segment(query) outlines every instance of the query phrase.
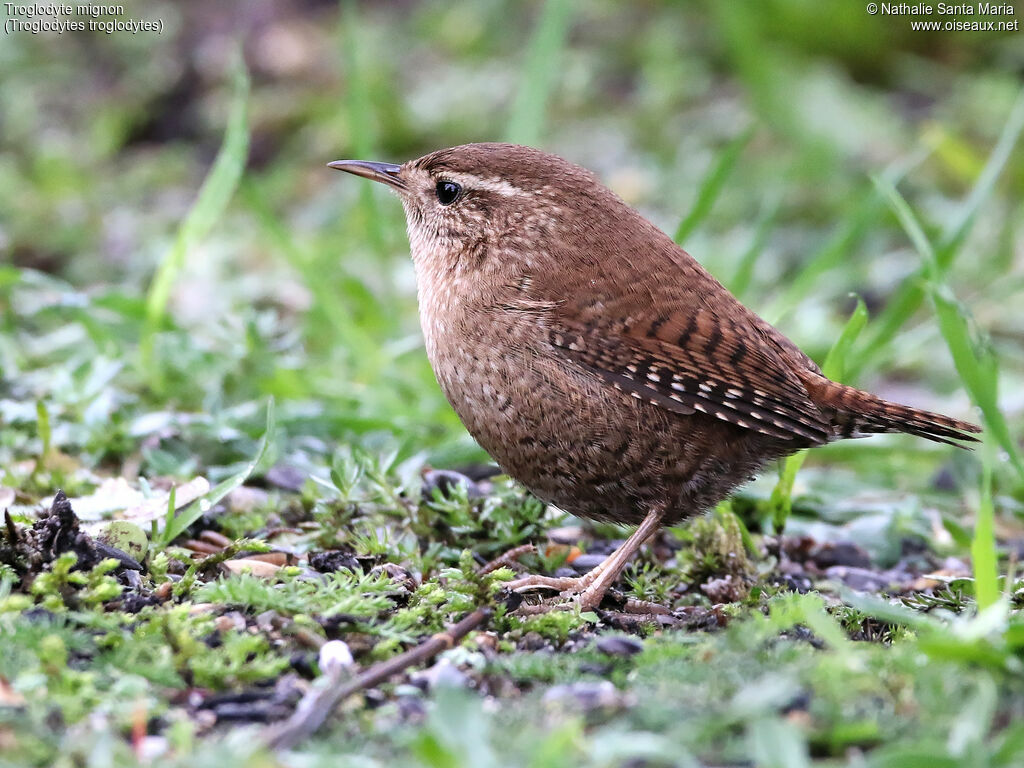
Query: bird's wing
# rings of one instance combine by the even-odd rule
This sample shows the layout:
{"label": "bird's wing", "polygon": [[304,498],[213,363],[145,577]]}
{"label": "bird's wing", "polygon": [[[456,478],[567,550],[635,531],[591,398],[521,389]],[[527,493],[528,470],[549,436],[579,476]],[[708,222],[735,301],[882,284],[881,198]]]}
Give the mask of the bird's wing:
{"label": "bird's wing", "polygon": [[773,338],[746,318],[729,319],[716,316],[710,308],[701,306],[649,318],[631,318],[630,322],[605,325],[589,317],[573,316],[564,305],[547,314],[548,342],[566,358],[596,374],[620,390],[674,412],[687,415],[698,411],[738,426],[781,439],[814,445],[826,442],[834,435],[826,415],[812,402],[785,349],[779,347]]}

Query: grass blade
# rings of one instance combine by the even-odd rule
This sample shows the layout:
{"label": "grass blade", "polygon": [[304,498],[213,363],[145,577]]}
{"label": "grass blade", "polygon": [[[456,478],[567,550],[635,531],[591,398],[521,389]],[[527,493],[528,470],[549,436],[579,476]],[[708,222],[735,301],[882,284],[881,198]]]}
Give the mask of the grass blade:
{"label": "grass blade", "polygon": [[947,286],[934,286],[930,287],[930,294],[938,316],[940,329],[952,355],[955,367],[972,399],[982,411],[985,424],[1005,453],[1024,484],[1024,461],[998,403],[998,387],[999,371],[997,358],[987,339],[976,339],[972,335],[966,310],[952,295]]}
{"label": "grass blade", "polygon": [[206,511],[216,504],[247,480],[264,459],[269,445],[273,443],[276,430],[275,408],[274,399],[268,400],[265,429],[254,458],[239,472],[223,481],[213,488],[205,495],[174,516],[165,526],[159,546],[165,546],[180,535]]}
{"label": "grass blade", "polygon": [[998,361],[994,351],[985,337],[976,338],[972,332],[968,311],[956,300],[950,288],[943,282],[945,272],[938,260],[935,251],[910,207],[900,193],[887,181],[879,179],[875,182],[884,193],[901,224],[921,256],[926,283],[920,290],[929,295],[935,308],[940,331],[952,356],[955,367],[965,387],[976,405],[980,408],[989,431],[1006,453],[1020,478],[1024,483],[1024,460],[998,404]]}
{"label": "grass blade", "polygon": [[731,141],[719,154],[715,162],[702,180],[693,206],[680,223],[674,235],[675,242],[681,245],[708,215],[733,170],[740,155],[753,136],[753,128],[751,125]]}
{"label": "grass blade", "polygon": [[999,601],[998,569],[994,528],[994,508],[992,496],[992,457],[987,445],[983,457],[983,470],[980,501],[975,524],[975,532],[971,547],[975,594],[978,611],[982,611]]}
{"label": "grass blade", "polygon": [[[1011,111],[1000,137],[971,191],[945,229],[932,257],[941,277],[952,266],[963,242],[966,238],[984,201],[988,198],[996,181],[1003,171],[1024,128],[1024,91],[1022,91]],[[905,280],[875,321],[869,339],[855,363],[855,368],[859,370],[878,357],[878,352],[889,344],[894,335],[919,308],[928,293],[921,284],[922,270],[904,279]]]}
{"label": "grass blade", "polygon": [[[844,378],[846,363],[855,342],[867,323],[868,313],[864,301],[858,297],[856,307],[827,355],[822,368],[823,373],[830,378],[840,382]],[[792,509],[792,491],[796,476],[806,457],[808,451],[804,450],[783,459],[780,468],[780,477],[770,496],[769,503],[775,531],[781,534]]]}
{"label": "grass blade", "polygon": [[[807,261],[788,283],[780,297],[772,303],[771,309],[764,315],[773,323],[778,323],[780,319],[793,311],[813,292],[821,277],[842,265],[866,238],[886,207],[876,186],[870,185],[861,195],[851,215],[844,218],[839,227],[831,236]],[[905,158],[890,164],[881,175],[895,185],[928,156],[928,150],[922,149]],[[849,359],[846,366],[852,371],[857,367]]]}
{"label": "grass blade", "polygon": [[546,116],[546,107],[556,75],[560,71],[559,62],[561,52],[564,46],[572,9],[571,3],[567,0],[546,0],[529,45],[523,77],[513,107],[506,134],[508,141],[526,145],[537,145],[543,132]]}
{"label": "grass blade", "polygon": [[868,314],[865,302],[857,296],[857,304],[839,336],[828,353],[821,369],[826,376],[837,381],[842,381],[846,376],[847,361],[851,355],[854,344],[867,323]]}
{"label": "grass blade", "polygon": [[727,286],[734,295],[741,298],[748,290],[753,279],[754,269],[758,258],[762,253],[772,228],[775,224],[780,202],[780,198],[777,194],[763,206],[750,244],[742,256],[734,276]]}
{"label": "grass blade", "polygon": [[[310,333],[318,334],[336,348],[349,353],[349,359],[363,363],[375,376],[377,366],[369,363],[380,358],[380,339],[367,331],[364,323],[357,322],[348,302],[338,300],[338,295],[366,297],[367,303],[377,304],[376,297],[354,278],[346,275],[337,280],[329,278],[315,246],[306,245],[295,236],[266,201],[256,185],[247,180],[240,185],[239,193],[241,201],[251,210],[267,243],[301,273],[304,283],[314,298],[311,322],[315,312],[321,312],[327,323],[320,322]],[[391,317],[389,313],[381,311],[374,317]],[[342,271],[336,263],[334,271]],[[344,283],[339,291],[340,281]]]}
{"label": "grass blade", "polygon": [[940,249],[940,263],[958,249],[969,232],[976,216],[982,205],[990,194],[997,180],[1010,158],[1013,150],[1024,128],[1024,90],[1021,90],[997,143],[971,191],[957,213],[946,227]]}
{"label": "grass blade", "polygon": [[184,267],[188,253],[204,238],[220,218],[232,196],[244,169],[248,155],[249,137],[247,110],[249,79],[240,55],[234,75],[234,91],[224,138],[217,156],[203,183],[195,202],[177,232],[174,244],[159,266],[149,288],[146,303],[146,318],[140,342],[141,368],[150,374],[151,387],[158,391],[163,389],[161,373],[152,369],[154,336],[164,321],[172,287]]}
{"label": "grass blade", "polygon": [[[373,110],[370,95],[370,88],[361,59],[360,19],[356,4],[353,0],[342,2],[342,22],[340,26],[341,38],[340,43],[346,75],[345,112],[345,128],[350,137],[352,155],[357,158],[375,160],[375,131],[372,120]],[[385,252],[385,224],[379,211],[376,196],[379,191],[374,184],[361,184],[359,188],[359,198],[367,234],[374,252],[379,256]]]}

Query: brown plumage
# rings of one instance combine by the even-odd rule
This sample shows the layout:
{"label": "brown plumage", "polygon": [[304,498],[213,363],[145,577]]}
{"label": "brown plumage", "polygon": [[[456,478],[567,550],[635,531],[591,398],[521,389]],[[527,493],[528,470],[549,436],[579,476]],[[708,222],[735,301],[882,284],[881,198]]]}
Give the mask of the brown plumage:
{"label": "brown plumage", "polygon": [[889,402],[831,381],[788,338],[743,305],[674,242],[604,186],[590,172],[551,154],[509,144],[473,144],[439,151],[401,165],[340,161],[331,166],[385,183],[397,191],[406,211],[427,352],[441,387],[469,431],[509,474],[543,499],[579,516],[642,524],[637,533],[597,571],[577,581],[530,576],[513,584],[514,588],[554,587],[575,594],[584,607],[595,606],[640,543],[661,525],[704,512],[769,461],[831,440],[879,432],[907,432],[940,442],[972,441],[976,425]]}

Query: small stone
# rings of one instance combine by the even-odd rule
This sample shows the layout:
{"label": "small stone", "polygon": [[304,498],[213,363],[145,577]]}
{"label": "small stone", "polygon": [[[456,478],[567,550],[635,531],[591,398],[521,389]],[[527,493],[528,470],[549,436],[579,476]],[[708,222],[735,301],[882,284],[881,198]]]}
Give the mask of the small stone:
{"label": "small stone", "polygon": [[342,570],[347,570],[357,573],[363,572],[360,564],[353,551],[346,549],[338,549],[311,554],[308,559],[310,567],[321,573],[330,573]]}
{"label": "small stone", "polygon": [[730,574],[723,578],[711,579],[701,585],[701,590],[715,603],[725,603],[736,602],[745,598],[749,593],[749,587],[740,579]]}
{"label": "small stone", "polygon": [[153,593],[153,597],[162,602],[170,598],[172,591],[173,583],[169,580],[157,586]]}
{"label": "small stone", "polygon": [[498,645],[498,635],[493,632],[478,632],[475,636],[475,642],[478,648],[485,653],[490,652],[497,651]]}
{"label": "small stone", "polygon": [[162,736],[152,736],[145,736],[133,746],[137,757],[143,764],[147,764],[168,754],[170,750],[170,744],[169,740]]}
{"label": "small stone", "polygon": [[644,646],[642,641],[635,637],[620,635],[605,635],[598,640],[596,644],[597,650],[608,655],[624,657],[631,657],[641,652]]}
{"label": "small stone", "polygon": [[256,623],[259,629],[265,632],[270,632],[282,623],[279,614],[273,610],[268,610],[259,614],[256,618]]}
{"label": "small stone", "polygon": [[271,551],[273,552],[252,553],[245,555],[246,559],[253,560],[258,560],[272,564],[281,567],[288,565],[291,558],[288,552],[281,551]]}
{"label": "small stone", "polygon": [[268,470],[265,476],[266,482],[272,486],[285,490],[294,492],[298,492],[302,490],[308,477],[307,473],[295,467],[283,464],[279,464]]}
{"label": "small stone", "polygon": [[439,492],[442,497],[451,497],[455,487],[461,486],[465,488],[467,498],[471,499],[482,498],[484,494],[474,481],[465,475],[451,470],[444,470],[430,469],[423,472],[422,496],[427,502],[434,498],[435,491]]}
{"label": "small stone", "polygon": [[835,566],[846,566],[858,568],[870,568],[871,564],[870,556],[864,549],[851,542],[826,542],[814,548],[810,554],[810,559],[820,568],[825,569]]}
{"label": "small stone", "polygon": [[587,553],[580,555],[573,559],[571,566],[575,571],[582,573],[588,572],[603,562],[607,556],[602,554]]}
{"label": "small stone", "polygon": [[368,574],[372,576],[382,574],[386,575],[390,580],[410,593],[414,592],[418,586],[417,581],[410,572],[398,564],[387,562],[374,566]]}
{"label": "small stone", "polygon": [[427,711],[425,703],[421,696],[409,695],[403,695],[398,697],[397,702],[400,720],[405,723],[416,724],[422,723],[427,718]]}
{"label": "small stone", "polygon": [[611,714],[625,708],[628,704],[626,697],[608,680],[586,681],[553,686],[544,695],[542,701],[549,709],[576,711],[585,714]]}
{"label": "small stone", "polygon": [[525,634],[518,643],[520,650],[535,651],[551,647],[549,643],[539,632],[531,631]]}
{"label": "small stone", "polygon": [[469,684],[469,677],[447,659],[443,658],[432,666],[413,675],[414,681],[418,684],[425,684],[425,689],[434,689],[439,687],[454,688],[467,688]]}
{"label": "small stone", "polygon": [[348,645],[344,642],[339,640],[333,640],[325,643],[319,651],[318,664],[322,674],[336,676],[343,670],[354,666],[354,660]]}
{"label": "small stone", "polygon": [[137,593],[143,589],[142,582],[142,578],[139,571],[136,570],[126,569],[121,574],[123,581],[130,591]]}
{"label": "small stone", "polygon": [[224,561],[221,566],[228,571],[236,574],[247,573],[262,578],[271,578],[275,576],[281,567],[272,563],[268,563],[260,560],[245,558]]}
{"label": "small stone", "polygon": [[567,526],[552,529],[547,532],[547,538],[551,541],[557,544],[571,545],[580,542],[584,535],[584,529],[580,526]]}
{"label": "small stone", "polygon": [[890,580],[886,574],[876,572],[866,569],[841,566],[834,566],[825,571],[826,576],[830,579],[838,581],[855,590],[867,592],[878,592],[887,589],[890,585]]}
{"label": "small stone", "polygon": [[236,513],[243,513],[250,512],[259,507],[266,504],[269,498],[269,494],[263,489],[244,486],[239,486],[228,494],[226,501],[229,512]]}
{"label": "small stone", "polygon": [[242,611],[236,610],[223,613],[223,617],[231,621],[233,629],[238,631],[242,631],[246,629],[248,625],[248,618]]}

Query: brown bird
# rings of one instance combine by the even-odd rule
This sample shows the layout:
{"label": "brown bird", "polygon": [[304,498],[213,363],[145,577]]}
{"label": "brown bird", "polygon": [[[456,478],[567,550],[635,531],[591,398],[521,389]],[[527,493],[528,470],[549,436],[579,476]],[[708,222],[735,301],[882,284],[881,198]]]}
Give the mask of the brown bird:
{"label": "brown bird", "polygon": [[351,160],[331,162],[331,167],[383,183],[399,194],[406,216],[427,353],[440,386],[470,433],[507,473],[545,501],[577,516],[639,525],[635,533],[599,566],[578,579],[528,576],[510,583],[511,589],[552,588],[587,610],[597,605],[640,545],[662,526],[705,512],[768,462],[810,446],[881,432],[905,432],[943,443],[976,440],[977,425],[897,404],[830,380],[791,340],[742,304],[670,238],[598,181],[594,174],[561,158],[527,147],[493,142],[445,148],[401,165]]}

